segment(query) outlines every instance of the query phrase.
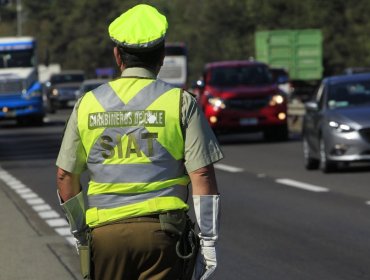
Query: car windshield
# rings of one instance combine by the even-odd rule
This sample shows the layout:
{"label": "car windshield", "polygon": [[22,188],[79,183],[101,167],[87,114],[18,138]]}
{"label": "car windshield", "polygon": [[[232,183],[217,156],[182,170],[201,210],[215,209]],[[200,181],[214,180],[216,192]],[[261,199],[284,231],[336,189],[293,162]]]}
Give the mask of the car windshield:
{"label": "car windshield", "polygon": [[357,106],[370,103],[370,81],[356,81],[352,82],[341,83],[333,85],[329,88],[328,97],[327,103],[329,108],[333,109],[342,107]]}
{"label": "car windshield", "polygon": [[35,66],[35,58],[33,49],[26,49],[28,50],[8,51],[9,52],[4,51],[0,52],[0,68],[4,68],[25,67],[31,67]]}
{"label": "car windshield", "polygon": [[274,81],[280,84],[283,83],[287,83],[289,80],[289,76],[285,70],[281,69],[270,69],[272,75],[273,81]]}
{"label": "car windshield", "polygon": [[262,65],[248,65],[246,66],[239,66],[221,67],[217,67],[211,70],[211,74],[210,85],[217,86],[226,86],[249,85],[254,85],[256,86],[270,84],[272,83],[272,78],[268,68]]}
{"label": "car windshield", "polygon": [[84,79],[84,75],[82,74],[62,74],[58,75],[53,75],[51,78],[51,83],[54,84],[65,83],[82,82]]}
{"label": "car windshield", "polygon": [[105,82],[97,82],[99,83],[90,84],[86,84],[81,86],[81,92],[84,93],[92,90],[98,87],[104,83]]}

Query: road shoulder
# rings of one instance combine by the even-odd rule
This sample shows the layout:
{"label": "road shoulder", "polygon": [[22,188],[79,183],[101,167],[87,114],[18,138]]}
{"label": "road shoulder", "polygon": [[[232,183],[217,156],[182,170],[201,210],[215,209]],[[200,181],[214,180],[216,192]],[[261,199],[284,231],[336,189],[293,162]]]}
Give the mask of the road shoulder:
{"label": "road shoulder", "polygon": [[0,219],[3,223],[0,233],[0,242],[2,245],[0,252],[0,269],[3,279],[23,279],[34,280],[52,279],[56,280],[75,279],[79,279],[78,257],[72,246],[63,237],[59,235],[42,220],[32,208],[28,205],[12,190],[0,181]]}

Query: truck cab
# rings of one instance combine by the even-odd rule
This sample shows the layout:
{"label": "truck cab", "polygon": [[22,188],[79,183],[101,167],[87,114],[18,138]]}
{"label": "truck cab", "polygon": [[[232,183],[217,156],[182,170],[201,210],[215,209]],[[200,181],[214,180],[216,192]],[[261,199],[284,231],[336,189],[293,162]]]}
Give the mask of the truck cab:
{"label": "truck cab", "polygon": [[36,54],[36,42],[34,38],[30,37],[0,37],[0,120],[9,119],[15,119],[20,123],[42,124],[44,115],[45,115],[42,96],[42,86],[38,80],[38,76]]}

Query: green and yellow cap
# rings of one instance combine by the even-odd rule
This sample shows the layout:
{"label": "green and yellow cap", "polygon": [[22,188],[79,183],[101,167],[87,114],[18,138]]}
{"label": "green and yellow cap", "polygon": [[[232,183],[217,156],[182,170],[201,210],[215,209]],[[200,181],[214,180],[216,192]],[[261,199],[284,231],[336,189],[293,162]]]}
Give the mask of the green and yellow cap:
{"label": "green and yellow cap", "polygon": [[145,4],[139,4],[130,9],[122,14],[109,25],[109,34],[112,40],[119,45],[125,48],[139,51],[153,48],[161,44],[164,40],[168,25],[166,17],[153,7]]}

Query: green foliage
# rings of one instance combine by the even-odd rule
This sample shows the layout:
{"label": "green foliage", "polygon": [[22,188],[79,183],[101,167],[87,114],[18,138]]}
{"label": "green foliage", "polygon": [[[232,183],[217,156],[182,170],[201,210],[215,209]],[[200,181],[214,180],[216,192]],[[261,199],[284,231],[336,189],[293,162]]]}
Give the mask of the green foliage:
{"label": "green foliage", "polygon": [[17,26],[16,25],[16,11],[15,6],[13,6],[8,4],[6,5],[1,5],[0,8],[0,36],[13,36],[16,31]]}
{"label": "green foliage", "polygon": [[[254,56],[254,33],[258,30],[291,29],[320,28],[324,36],[324,58],[325,74],[341,73],[344,68],[354,66],[368,66],[370,62],[370,38],[367,34],[370,26],[367,16],[370,11],[370,2],[366,0],[357,0],[355,5],[349,0],[308,0],[304,1],[288,0],[184,0],[151,0],[143,1],[125,0],[46,0],[41,1],[23,0],[23,34],[37,37],[39,44],[39,55],[41,63],[49,55],[51,63],[60,63],[63,68],[82,68],[92,76],[96,67],[115,67],[112,51],[112,45],[107,30],[109,23],[127,9],[139,3],[146,3],[154,5],[167,16],[169,23],[168,41],[176,42],[184,42],[188,45],[190,64],[190,82],[200,75],[205,63],[218,60],[247,59]],[[16,8],[9,4],[5,10],[2,6],[0,13],[0,35],[16,35]]]}

